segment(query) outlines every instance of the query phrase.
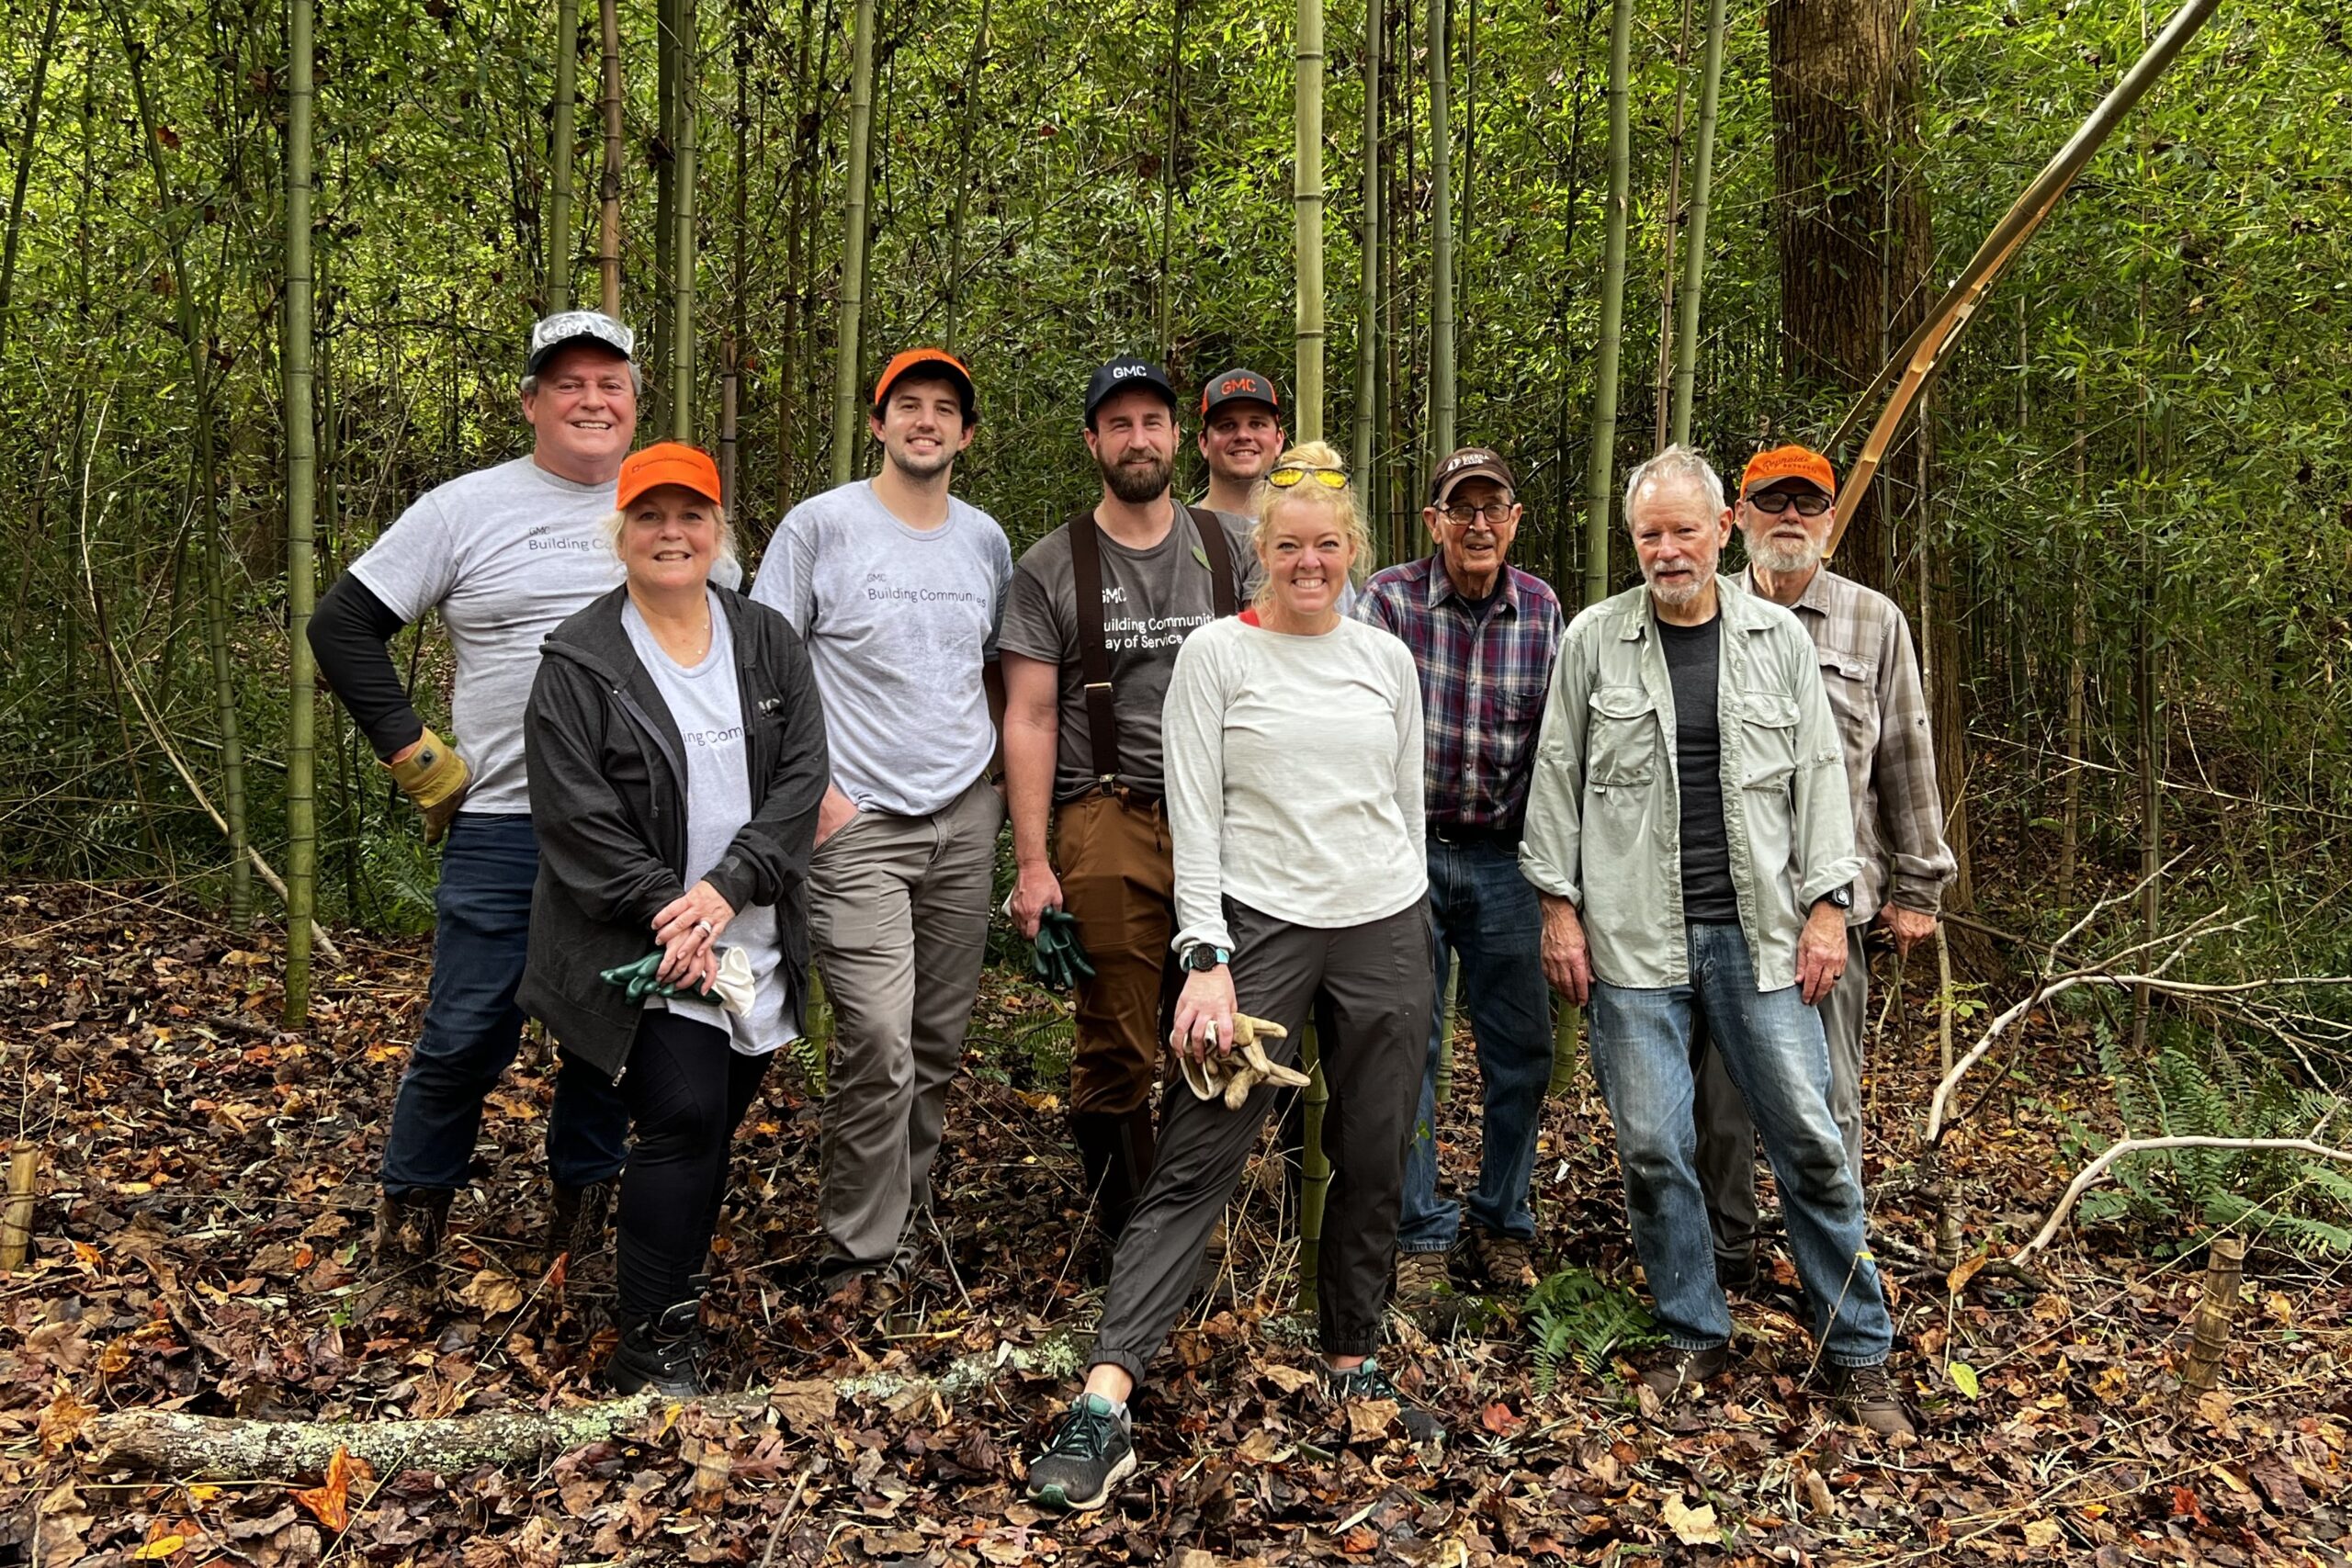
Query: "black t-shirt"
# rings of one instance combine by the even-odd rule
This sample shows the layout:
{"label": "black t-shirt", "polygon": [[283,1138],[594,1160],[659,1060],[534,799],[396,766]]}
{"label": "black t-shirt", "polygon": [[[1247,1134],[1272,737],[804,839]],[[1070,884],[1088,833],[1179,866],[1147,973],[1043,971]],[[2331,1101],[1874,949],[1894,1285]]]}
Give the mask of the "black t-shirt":
{"label": "black t-shirt", "polygon": [[1701,626],[1687,628],[1658,621],[1662,649],[1668,669],[1676,713],[1676,758],[1679,789],[1680,872],[1686,921],[1736,922],[1738,912],[1731,874],[1722,789],[1718,699],[1721,615]]}

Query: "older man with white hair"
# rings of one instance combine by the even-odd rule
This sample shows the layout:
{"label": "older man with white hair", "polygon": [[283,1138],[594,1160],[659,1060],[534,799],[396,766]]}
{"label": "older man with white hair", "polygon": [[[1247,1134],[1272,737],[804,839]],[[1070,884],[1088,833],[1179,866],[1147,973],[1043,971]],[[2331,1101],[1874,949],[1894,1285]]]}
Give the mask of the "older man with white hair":
{"label": "older man with white hair", "polygon": [[1542,964],[1552,986],[1589,1011],[1594,1067],[1614,1122],[1631,1226],[1668,1345],[1642,1370],[1643,1382],[1664,1399],[1726,1370],[1731,1326],[1694,1164],[1692,1035],[1703,1023],[1764,1137],[1832,1395],[1846,1415],[1882,1435],[1909,1434],[1912,1426],[1884,1370],[1893,1329],[1865,1235],[1861,1196],[1829,1107],[1827,1047],[1814,1003],[1835,984],[1847,960],[1845,917],[1859,864],[1837,732],[1808,636],[1790,613],[1715,573],[1733,523],[1720,479],[1699,453],[1678,445],[1634,470],[1624,509],[1645,582],[1579,614],[1562,641],[1540,737],[1520,862],[1543,903]]}

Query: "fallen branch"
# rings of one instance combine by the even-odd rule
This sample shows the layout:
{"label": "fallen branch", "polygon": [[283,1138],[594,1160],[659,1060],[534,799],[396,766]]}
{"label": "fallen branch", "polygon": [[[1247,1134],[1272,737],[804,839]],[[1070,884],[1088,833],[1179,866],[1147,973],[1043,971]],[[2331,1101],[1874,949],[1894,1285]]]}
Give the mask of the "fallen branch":
{"label": "fallen branch", "polygon": [[[523,1407],[435,1420],[284,1421],[206,1416],[169,1411],[130,1410],[96,1416],[82,1431],[97,1470],[125,1468],[187,1480],[250,1478],[288,1480],[322,1472],[339,1447],[387,1476],[400,1469],[419,1469],[447,1475],[488,1464],[536,1463],[595,1441],[629,1435],[678,1402],[650,1393],[545,1410]],[[1004,1342],[994,1350],[959,1357],[936,1377],[881,1373],[792,1382],[694,1402],[707,1416],[752,1420],[775,1408],[796,1430],[831,1424],[833,1399],[873,1399],[901,1406],[934,1397],[949,1401],[989,1384],[1006,1372],[1075,1373],[1080,1360],[1072,1336],[1061,1332],[1020,1348]]]}
{"label": "fallen branch", "polygon": [[2084,1193],[2099,1181],[2117,1160],[2134,1153],[2181,1148],[2211,1148],[2238,1150],[2290,1150],[2335,1161],[2352,1163],[2352,1151],[2329,1147],[2309,1139],[2237,1138],[2199,1135],[2181,1135],[2121,1140],[2105,1150],[2075,1177],[2038,1234],[2012,1255],[2011,1261],[2021,1263],[2028,1256],[2047,1247]]}

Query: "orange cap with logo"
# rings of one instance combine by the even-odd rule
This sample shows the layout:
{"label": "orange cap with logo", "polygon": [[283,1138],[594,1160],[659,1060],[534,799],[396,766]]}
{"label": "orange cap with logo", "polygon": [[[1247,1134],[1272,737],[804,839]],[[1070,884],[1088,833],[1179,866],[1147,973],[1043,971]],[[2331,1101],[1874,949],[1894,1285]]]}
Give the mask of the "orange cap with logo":
{"label": "orange cap with logo", "polygon": [[722,502],[720,479],[713,458],[698,448],[684,443],[662,442],[630,455],[623,463],[617,481],[616,506],[625,510],[649,491],[665,485],[680,485],[714,502]]}
{"label": "orange cap with logo", "polygon": [[977,423],[977,389],[968,368],[960,359],[936,347],[916,347],[902,351],[888,362],[876,384],[871,410],[876,417],[881,417],[893,386],[907,373],[922,367],[932,367],[956,387],[967,424]]}
{"label": "orange cap with logo", "polygon": [[1799,479],[1814,484],[1826,496],[1836,497],[1836,475],[1827,459],[1808,448],[1794,445],[1786,445],[1758,453],[1749,460],[1743,473],[1740,493],[1743,499],[1764,486],[1785,479]]}

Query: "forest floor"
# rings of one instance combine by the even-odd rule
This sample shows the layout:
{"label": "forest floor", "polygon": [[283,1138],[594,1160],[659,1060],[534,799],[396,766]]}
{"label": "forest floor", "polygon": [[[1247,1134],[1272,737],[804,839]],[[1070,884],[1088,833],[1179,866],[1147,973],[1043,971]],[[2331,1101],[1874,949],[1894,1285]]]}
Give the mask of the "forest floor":
{"label": "forest floor", "polygon": [[[1317,1404],[1290,1288],[1295,1256],[1271,1154],[1236,1203],[1230,1295],[1188,1318],[1136,1406],[1142,1472],[1105,1511],[1064,1519],[1024,1506],[1014,1476],[1073,1385],[1012,1351],[1090,1325],[1099,1298],[1070,1247],[1084,1204],[1061,1128],[1055,1001],[992,969],[949,1114],[940,1218],[951,1259],[924,1309],[883,1327],[829,1313],[810,1296],[817,1105],[786,1063],[740,1136],[721,1272],[710,1301],[717,1371],[729,1388],[793,1382],[794,1392],[719,1417],[673,1409],[577,1450],[457,1473],[337,1464],[329,1475],[158,1475],[104,1466],[91,1444],[96,1416],[145,1407],[245,1417],[368,1422],[554,1408],[593,1397],[594,1312],[522,1264],[536,1218],[548,1076],[523,1066],[492,1100],[474,1184],[455,1211],[443,1309],[424,1324],[353,1317],[382,1127],[425,988],[425,944],[349,943],[349,969],[324,976],[311,1029],[280,1031],[276,948],[131,889],[53,886],[0,897],[0,1025],[20,1139],[46,1151],[32,1262],[0,1281],[0,1563],[429,1562],[516,1568],[631,1562],[993,1563],[1391,1562],[1430,1564],[1673,1561],[2346,1562],[2352,1291],[2341,1275],[2257,1250],[2219,1392],[2185,1405],[2176,1395],[2202,1260],[2165,1226],[2066,1234],[2035,1275],[1926,1268],[1936,1217],[1911,1168],[1936,1051],[1923,995],[1872,1043],[1873,1221],[1896,1301],[1895,1369],[1916,1392],[1922,1438],[1897,1449],[1838,1423],[1805,1382],[1808,1344],[1785,1288],[1739,1302],[1736,1375],[1702,1400],[1645,1417],[1618,1368],[1543,1374],[1511,1302],[1435,1339],[1400,1328],[1401,1382],[1450,1424],[1442,1451],[1416,1450],[1374,1416],[1338,1429]],[[2064,1183],[2059,1138],[2069,1118],[2107,1134],[2114,1111],[2086,1043],[2037,1017],[1998,1065],[2007,1076],[1946,1149],[1973,1257],[2029,1235]],[[1537,1186],[1544,1266],[1634,1278],[1605,1111],[1583,1071],[1546,1114]],[[808,1399],[812,1381],[877,1371],[916,1375],[975,1355],[998,1374],[956,1397]],[[1466,1046],[1442,1131],[1455,1179],[1476,1154],[1476,1053]]]}

